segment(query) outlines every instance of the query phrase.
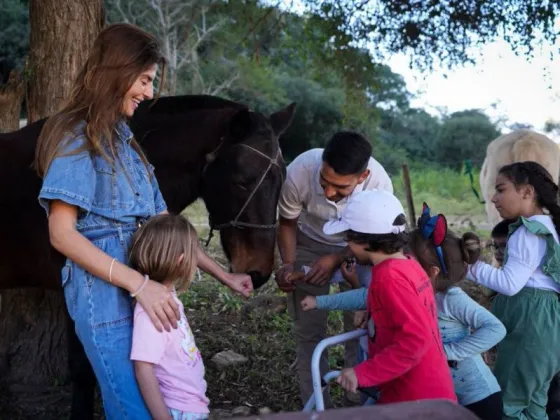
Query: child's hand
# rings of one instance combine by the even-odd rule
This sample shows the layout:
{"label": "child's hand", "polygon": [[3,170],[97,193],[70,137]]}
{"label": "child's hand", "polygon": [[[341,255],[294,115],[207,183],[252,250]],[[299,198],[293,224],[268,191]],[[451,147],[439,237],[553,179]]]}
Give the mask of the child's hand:
{"label": "child's hand", "polygon": [[340,268],[343,278],[355,289],[360,287],[356,269],[356,264],[355,260],[351,260],[351,262],[347,261],[344,261]]}
{"label": "child's hand", "polygon": [[367,311],[359,310],[361,311],[356,311],[354,317],[354,326],[357,328],[366,328],[368,319],[367,318]]}
{"label": "child's hand", "polygon": [[353,368],[347,368],[342,370],[339,376],[336,381],[339,384],[347,391],[354,393],[357,393],[358,383],[357,377]]}
{"label": "child's hand", "polygon": [[307,311],[312,310],[317,308],[316,297],[312,296],[306,296],[301,302],[302,310]]}

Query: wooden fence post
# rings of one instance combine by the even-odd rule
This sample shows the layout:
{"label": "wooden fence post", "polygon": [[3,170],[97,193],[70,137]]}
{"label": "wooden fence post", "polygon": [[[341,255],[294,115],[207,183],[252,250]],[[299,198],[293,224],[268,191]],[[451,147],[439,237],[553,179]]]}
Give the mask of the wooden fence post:
{"label": "wooden fence post", "polygon": [[402,167],[403,177],[403,181],[406,197],[408,209],[409,219],[410,224],[413,229],[416,228],[416,218],[412,193],[410,179],[408,165],[403,163]]}

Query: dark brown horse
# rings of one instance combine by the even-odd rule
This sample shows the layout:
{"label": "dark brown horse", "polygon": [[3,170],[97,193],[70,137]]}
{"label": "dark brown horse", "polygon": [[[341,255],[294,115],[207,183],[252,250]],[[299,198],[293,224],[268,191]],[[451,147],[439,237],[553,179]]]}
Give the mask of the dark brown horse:
{"label": "dark brown horse", "polygon": [[[280,150],[279,137],[290,124],[295,107],[295,103],[267,117],[240,104],[211,96],[176,96],[142,103],[130,123],[131,129],[145,151],[149,160],[155,167],[155,173],[170,212],[178,213],[198,198],[203,198],[209,213],[210,226],[219,231],[222,246],[234,272],[250,274],[255,288],[262,286],[269,278],[273,269],[275,240],[276,208],[286,169]],[[0,135],[0,289],[27,287],[57,289],[61,287],[60,272],[64,257],[50,246],[46,214],[36,201],[42,182],[31,168],[36,142],[45,120],[41,120],[14,132]],[[83,419],[92,418],[94,376],[70,322],[70,369],[74,384],[73,417]]]}

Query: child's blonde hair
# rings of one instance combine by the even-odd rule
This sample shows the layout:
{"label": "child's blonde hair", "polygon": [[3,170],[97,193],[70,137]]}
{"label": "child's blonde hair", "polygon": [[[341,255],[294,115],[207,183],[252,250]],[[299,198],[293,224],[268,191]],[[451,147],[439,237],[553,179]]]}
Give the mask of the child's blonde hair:
{"label": "child's blonde hair", "polygon": [[177,291],[184,291],[189,287],[197,267],[198,236],[196,230],[188,220],[178,215],[164,214],[151,217],[134,235],[130,255],[130,266],[141,273],[146,274],[153,280],[161,283],[165,281],[172,281]]}

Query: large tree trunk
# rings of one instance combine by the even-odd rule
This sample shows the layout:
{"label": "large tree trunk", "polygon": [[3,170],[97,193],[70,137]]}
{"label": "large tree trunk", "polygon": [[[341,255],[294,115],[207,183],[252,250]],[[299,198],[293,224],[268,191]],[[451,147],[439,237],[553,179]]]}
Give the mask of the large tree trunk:
{"label": "large tree trunk", "polygon": [[[70,404],[69,390],[59,387],[69,379],[66,325],[67,317],[62,291],[52,291],[24,289],[2,291],[0,312],[0,418],[15,418],[31,416],[38,418],[67,418],[60,410],[67,411]],[[28,123],[52,115],[68,96],[75,78],[86,60],[92,44],[104,24],[103,0],[30,0],[30,52],[27,70],[28,78],[27,91]],[[14,110],[10,117],[0,121],[6,131],[17,128]],[[2,100],[9,97],[11,90],[5,89],[0,92],[0,116],[6,111]],[[17,107],[16,98],[11,103],[13,108]],[[19,88],[13,88],[17,93]]]}
{"label": "large tree trunk", "polygon": [[25,87],[24,82],[20,74],[13,70],[10,74],[8,82],[4,85],[0,85],[0,132],[7,132],[17,130],[19,127],[19,121],[21,112],[22,104],[24,97]]}
{"label": "large tree trunk", "polygon": [[95,39],[102,27],[105,19],[102,0],[31,0],[29,4],[30,20],[30,43],[29,72],[31,76],[28,86],[28,121],[32,122],[55,113],[63,101],[68,97],[75,78],[86,60]]}

